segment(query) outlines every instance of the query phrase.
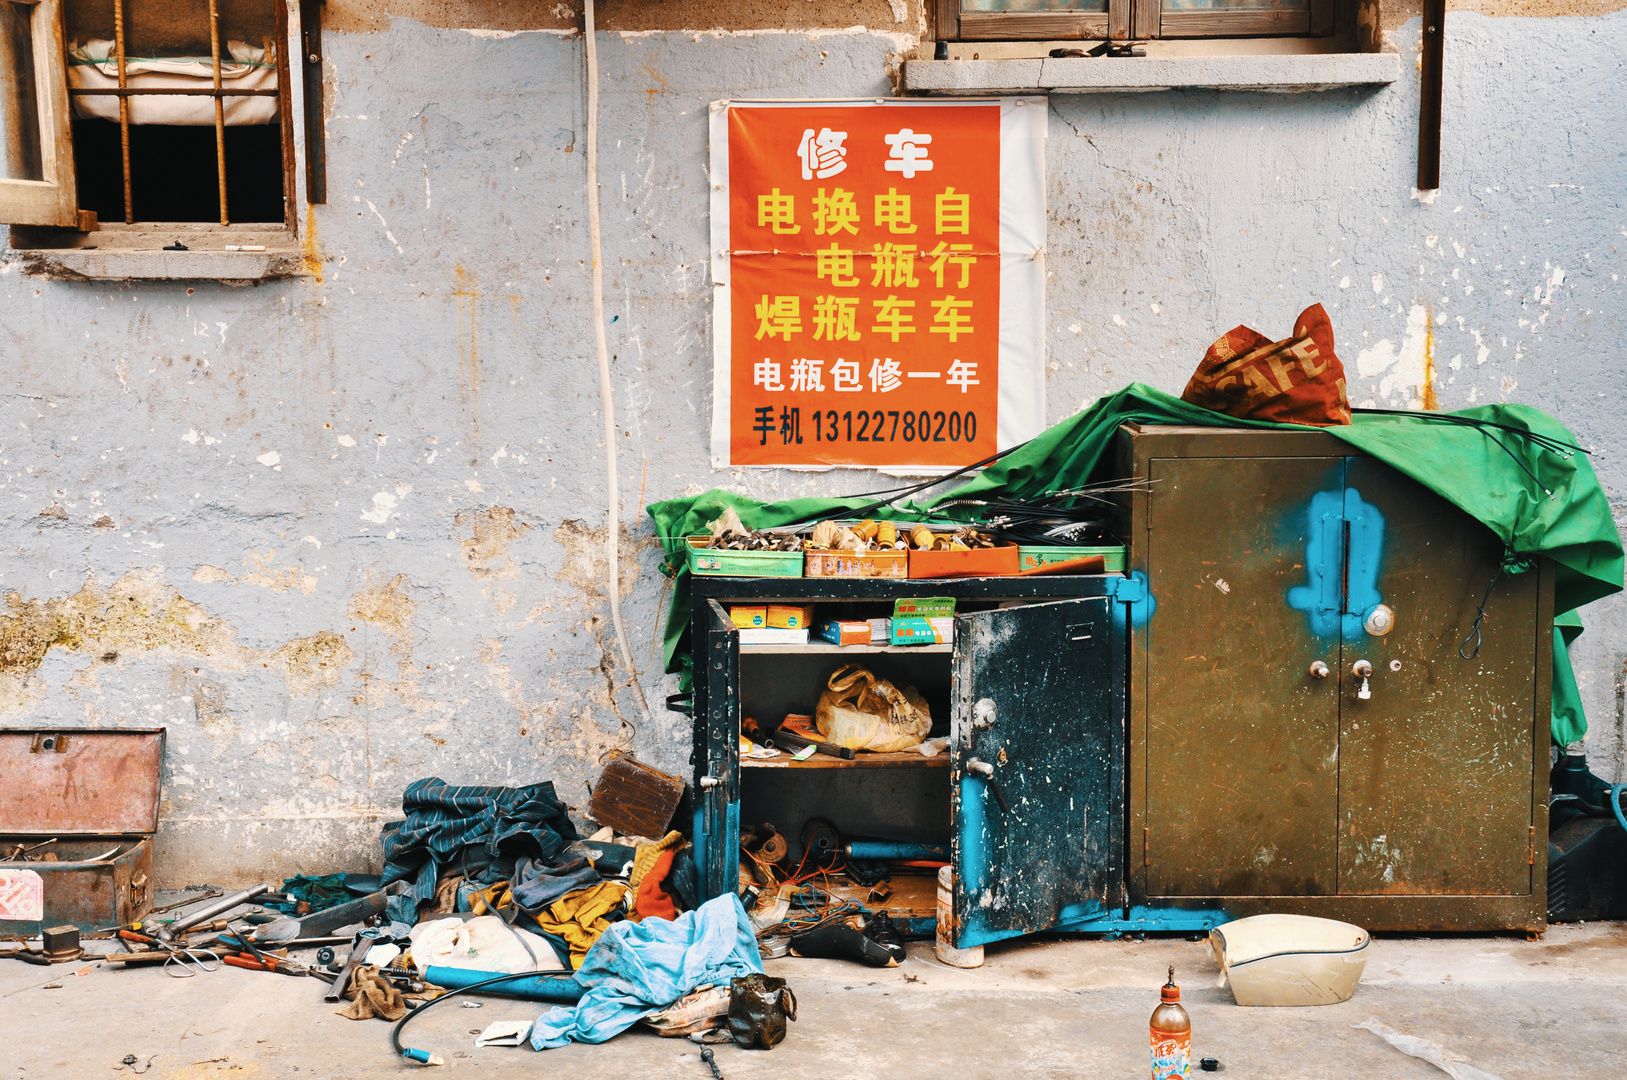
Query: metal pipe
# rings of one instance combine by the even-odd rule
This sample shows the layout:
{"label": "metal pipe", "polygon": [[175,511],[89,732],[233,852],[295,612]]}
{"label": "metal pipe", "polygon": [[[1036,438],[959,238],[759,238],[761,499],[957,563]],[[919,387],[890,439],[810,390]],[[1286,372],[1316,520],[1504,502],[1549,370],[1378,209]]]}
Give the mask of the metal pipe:
{"label": "metal pipe", "polygon": [[924,844],[889,841],[864,841],[857,840],[846,843],[845,848],[847,857],[862,860],[944,860],[949,857],[945,845]]}
{"label": "metal pipe", "polygon": [[218,0],[210,0],[209,6],[215,114],[215,123],[217,146],[217,168],[220,224],[228,225],[226,165],[224,141],[224,99],[220,92],[222,88],[222,72],[221,68]]}
{"label": "metal pipe", "polygon": [[[125,219],[126,224],[134,224],[130,156],[129,96],[121,94],[119,98],[119,115],[121,146],[121,157]],[[123,0],[114,0],[115,40],[118,85],[121,90],[127,89],[125,42],[125,25]]]}
{"label": "metal pipe", "polygon": [[270,883],[262,883],[249,889],[234,893],[185,916],[168,925],[157,930],[154,935],[162,940],[167,940],[191,927],[207,921],[239,905],[251,902],[264,894],[275,890],[276,886]]}

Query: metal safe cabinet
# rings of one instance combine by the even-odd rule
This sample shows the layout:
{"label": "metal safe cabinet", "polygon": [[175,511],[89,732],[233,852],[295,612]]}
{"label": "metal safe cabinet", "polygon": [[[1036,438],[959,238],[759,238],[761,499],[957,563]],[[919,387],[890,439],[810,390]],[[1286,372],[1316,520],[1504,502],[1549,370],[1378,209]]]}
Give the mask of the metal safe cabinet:
{"label": "metal safe cabinet", "polygon": [[[1504,548],[1490,530],[1418,484],[1326,433],[1128,426],[1118,437],[1119,474],[1147,478],[1150,488],[1127,499],[1128,568],[1150,593],[1131,613],[1127,882],[1134,902],[1164,909],[1221,910],[1231,917],[1270,911],[1333,916],[1373,929],[1540,930],[1545,926],[1546,857],[1552,583],[1546,563],[1499,575]],[[1478,653],[1472,632],[1484,597]]]}
{"label": "metal safe cabinet", "polygon": [[[953,911],[956,945],[969,946],[1120,912],[1124,903],[1123,738],[1126,608],[1114,595],[1127,580],[1120,575],[939,580],[693,577],[693,616],[696,816],[694,836],[704,895],[713,896],[738,888],[740,824],[772,823],[791,840],[793,861],[800,857],[800,832],[809,818],[827,818],[841,833],[948,846],[955,876]],[[858,755],[854,762],[817,755],[805,762],[741,759],[739,748],[742,715],[776,725],[786,713],[812,714],[831,671],[853,662],[924,694],[935,720],[950,719],[950,747],[934,759],[912,752]],[[895,598],[954,596],[958,612],[953,646],[742,645],[727,610],[731,603],[815,604],[817,617],[861,618],[890,615]],[[894,875],[894,899],[906,920],[928,921],[934,908],[935,881],[925,874],[912,881]]]}

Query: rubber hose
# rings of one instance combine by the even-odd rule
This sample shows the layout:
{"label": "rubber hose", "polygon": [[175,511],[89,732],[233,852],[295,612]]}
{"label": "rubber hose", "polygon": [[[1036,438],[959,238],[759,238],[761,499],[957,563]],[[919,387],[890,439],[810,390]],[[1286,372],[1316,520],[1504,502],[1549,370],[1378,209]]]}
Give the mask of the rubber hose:
{"label": "rubber hose", "polygon": [[391,1035],[392,1046],[398,1056],[428,1064],[428,1056],[426,1052],[404,1047],[401,1038],[404,1027],[414,1018],[431,1007],[464,993],[468,993],[490,985],[510,981],[537,977],[537,971],[513,974],[506,974],[453,990],[441,996],[424,1003],[406,1014],[394,1025]]}

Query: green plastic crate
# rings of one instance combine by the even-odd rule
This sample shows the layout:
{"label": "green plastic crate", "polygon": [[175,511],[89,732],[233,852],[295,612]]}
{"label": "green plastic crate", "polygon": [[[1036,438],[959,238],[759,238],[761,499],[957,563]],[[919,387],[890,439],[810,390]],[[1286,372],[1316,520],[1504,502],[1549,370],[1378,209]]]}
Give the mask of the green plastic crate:
{"label": "green plastic crate", "polygon": [[1125,566],[1125,547],[1121,545],[1107,546],[1048,546],[1024,545],[1019,547],[1020,567],[1025,570],[1055,563],[1089,556],[1100,555],[1104,557],[1104,573],[1123,573]]}
{"label": "green plastic crate", "polygon": [[707,576],[771,577],[804,577],[804,556],[802,552],[764,551],[710,550],[708,538],[689,538],[688,564],[692,574]]}

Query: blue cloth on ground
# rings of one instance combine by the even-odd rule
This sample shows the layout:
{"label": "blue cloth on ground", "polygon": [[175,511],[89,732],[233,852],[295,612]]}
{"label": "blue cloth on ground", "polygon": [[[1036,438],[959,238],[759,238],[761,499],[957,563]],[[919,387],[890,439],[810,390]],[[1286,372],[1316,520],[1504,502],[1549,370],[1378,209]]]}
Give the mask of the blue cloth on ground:
{"label": "blue cloth on ground", "polygon": [[701,986],[727,984],[732,978],[762,971],[755,932],[738,897],[728,892],[673,920],[654,918],[612,924],[589,951],[575,978],[589,988],[575,1007],[554,1007],[534,1021],[530,1042],[535,1050],[561,1047],[573,1040],[598,1044],[618,1034],[649,1013],[664,1008]]}

